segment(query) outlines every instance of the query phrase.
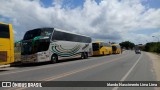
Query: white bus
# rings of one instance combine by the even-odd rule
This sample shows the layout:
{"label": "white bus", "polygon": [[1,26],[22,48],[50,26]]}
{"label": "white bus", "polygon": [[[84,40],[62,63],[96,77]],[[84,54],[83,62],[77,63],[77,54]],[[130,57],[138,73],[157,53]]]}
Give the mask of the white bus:
{"label": "white bus", "polygon": [[38,28],[36,29],[27,31],[24,36],[23,41],[22,39],[22,44],[21,59],[22,63],[27,63],[42,62],[51,61],[49,62],[55,63],[59,61],[60,60],[64,60],[72,58],[80,58],[85,59],[92,54],[91,38],[86,36],[81,35],[68,32],[59,29],[53,28]]}

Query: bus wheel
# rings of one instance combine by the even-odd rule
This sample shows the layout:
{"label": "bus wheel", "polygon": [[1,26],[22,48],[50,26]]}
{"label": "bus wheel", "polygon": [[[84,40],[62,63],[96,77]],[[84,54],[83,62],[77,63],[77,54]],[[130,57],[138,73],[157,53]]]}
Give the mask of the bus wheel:
{"label": "bus wheel", "polygon": [[85,56],[83,52],[81,54],[81,59],[84,59]]}
{"label": "bus wheel", "polygon": [[85,59],[89,58],[88,57],[88,53],[86,51],[85,55]]}
{"label": "bus wheel", "polygon": [[58,56],[54,54],[51,56],[51,63],[57,63],[58,61]]}
{"label": "bus wheel", "polygon": [[105,55],[103,50],[102,55],[104,56]]}
{"label": "bus wheel", "polygon": [[84,59],[88,58],[88,57],[87,53],[83,52],[81,54],[81,58]]}

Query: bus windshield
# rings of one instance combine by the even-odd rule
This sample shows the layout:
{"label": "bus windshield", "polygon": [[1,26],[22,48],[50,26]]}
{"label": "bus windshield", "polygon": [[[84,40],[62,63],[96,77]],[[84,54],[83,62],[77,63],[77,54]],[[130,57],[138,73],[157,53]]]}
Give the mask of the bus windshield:
{"label": "bus windshield", "polygon": [[39,36],[50,37],[53,31],[54,30],[50,28],[48,29],[36,29],[28,31],[26,33],[24,36],[23,40],[26,40],[35,39],[33,38]]}
{"label": "bus windshield", "polygon": [[99,49],[99,44],[98,43],[94,43],[92,44],[93,50],[94,51],[100,50]]}
{"label": "bus windshield", "polygon": [[112,51],[116,51],[117,49],[117,47],[116,46],[112,46]]}
{"label": "bus windshield", "polygon": [[49,39],[43,39],[41,40],[36,40],[34,44],[33,45],[32,41],[23,41],[22,44],[21,50],[22,48],[21,53],[23,55],[28,55],[33,54],[39,52],[45,51],[48,50],[50,42]]}
{"label": "bus windshield", "polygon": [[[22,44],[22,50],[21,54],[24,55],[28,55],[43,51],[45,51],[49,48],[51,33],[52,35],[53,29],[51,28],[42,28],[40,29],[36,29],[28,31],[26,33],[23,39]],[[46,39],[42,38],[44,39],[31,40],[33,39],[38,36],[48,37],[50,38],[44,38]]]}

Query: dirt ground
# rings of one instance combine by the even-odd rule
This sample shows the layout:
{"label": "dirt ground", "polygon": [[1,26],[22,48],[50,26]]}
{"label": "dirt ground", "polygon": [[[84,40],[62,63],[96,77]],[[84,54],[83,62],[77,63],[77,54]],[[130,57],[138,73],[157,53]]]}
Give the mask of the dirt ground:
{"label": "dirt ground", "polygon": [[[157,81],[160,81],[160,55],[152,53],[148,53],[147,51],[147,55],[151,58],[153,65],[154,73],[155,71]],[[160,87],[156,88],[154,89],[156,90],[160,90]]]}

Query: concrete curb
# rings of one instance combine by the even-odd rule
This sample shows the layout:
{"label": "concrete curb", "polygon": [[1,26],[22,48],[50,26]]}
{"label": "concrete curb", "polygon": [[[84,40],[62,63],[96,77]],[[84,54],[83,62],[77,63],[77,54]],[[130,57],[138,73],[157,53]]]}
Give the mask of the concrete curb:
{"label": "concrete curb", "polygon": [[0,65],[0,68],[10,67],[10,64],[6,64],[8,65]]}

